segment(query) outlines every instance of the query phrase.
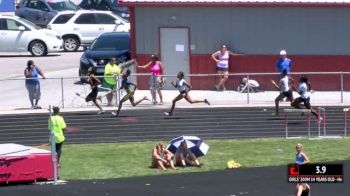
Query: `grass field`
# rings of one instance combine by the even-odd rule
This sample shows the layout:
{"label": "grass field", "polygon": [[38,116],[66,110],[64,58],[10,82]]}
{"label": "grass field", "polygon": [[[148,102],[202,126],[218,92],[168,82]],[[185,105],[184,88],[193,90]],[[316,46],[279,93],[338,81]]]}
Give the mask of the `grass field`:
{"label": "grass field", "polygon": [[283,165],[294,163],[295,159],[295,143],[302,143],[304,146],[304,151],[312,162],[322,162],[340,160],[350,160],[350,138],[345,139],[311,140],[259,139],[231,140],[209,140],[205,141],[210,147],[208,154],[199,160],[205,165],[200,168],[192,167],[175,170],[162,171],[149,168],[151,157],[151,150],[155,142],[128,143],[95,144],[73,145],[64,145],[61,160],[60,178],[68,180],[77,179],[98,179],[117,178],[138,176],[166,174],[188,172],[197,172],[221,170],[225,169],[226,162],[230,160],[234,160],[242,165],[244,168]]}

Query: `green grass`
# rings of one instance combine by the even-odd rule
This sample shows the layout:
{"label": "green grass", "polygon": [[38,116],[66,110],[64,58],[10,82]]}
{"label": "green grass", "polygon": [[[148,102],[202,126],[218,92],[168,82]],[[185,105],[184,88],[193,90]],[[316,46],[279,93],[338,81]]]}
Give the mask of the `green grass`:
{"label": "green grass", "polygon": [[64,145],[61,161],[60,177],[64,179],[98,179],[117,178],[139,176],[167,174],[189,172],[197,172],[221,170],[225,169],[227,160],[234,160],[246,168],[255,167],[284,165],[294,163],[295,157],[295,143],[302,143],[304,146],[304,151],[312,162],[320,162],[340,160],[350,160],[350,138],[346,139],[311,140],[259,139],[231,140],[209,140],[205,141],[210,147],[208,154],[204,157],[200,158],[200,162],[205,164],[202,168],[191,167],[187,168],[181,168],[178,170],[161,171],[157,169],[150,169],[151,152],[154,142],[131,143],[95,144],[73,145]]}

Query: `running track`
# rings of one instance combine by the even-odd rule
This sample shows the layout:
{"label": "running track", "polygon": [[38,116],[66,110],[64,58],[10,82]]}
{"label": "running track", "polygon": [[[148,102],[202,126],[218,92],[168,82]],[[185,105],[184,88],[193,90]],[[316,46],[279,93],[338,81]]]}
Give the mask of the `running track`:
{"label": "running track", "polygon": [[[164,110],[153,109],[149,110],[123,110],[119,119],[107,114],[98,116],[90,112],[62,113],[68,125],[72,127],[80,128],[79,131],[67,133],[67,143],[118,142],[133,141],[162,140],[166,141],[180,135],[196,135],[206,139],[250,138],[265,137],[284,137],[284,117],[271,117],[272,108],[208,108],[204,109],[177,109],[173,117],[163,117]],[[214,172],[180,174],[119,179],[84,181],[72,181],[65,185],[54,186],[46,185],[15,185],[0,187],[0,195],[23,196],[107,196],[111,195],[132,196],[175,196],[179,195],[186,196],[238,196],[242,195],[265,196],[275,195],[280,196],[292,196],[294,191],[294,184],[287,184],[286,167],[276,167],[230,170]],[[10,142],[34,146],[46,143],[48,139],[47,122],[47,114],[3,115],[0,120],[0,143]],[[327,196],[331,195],[344,196],[350,195],[349,182],[350,170],[350,161],[344,161],[345,182],[341,184],[312,184],[312,196]],[[336,135],[343,134],[343,114],[341,108],[327,107],[327,128],[329,134]],[[305,117],[298,114],[292,114],[289,118],[289,125],[292,135],[306,135],[306,124]],[[316,120],[312,117],[312,134],[316,136],[318,132]]]}
{"label": "running track", "polygon": [[[66,143],[91,143],[114,142],[162,140],[167,141],[175,137],[182,135],[195,135],[205,139],[259,138],[264,137],[285,137],[285,125],[283,112],[280,117],[271,117],[272,108],[198,108],[176,109],[173,117],[169,117],[162,115],[166,110],[152,109],[122,110],[119,118],[114,117],[109,113],[98,115],[94,112],[84,112],[62,113],[68,126],[78,128],[78,131],[66,133],[67,138]],[[47,143],[49,134],[47,127],[48,114],[25,114],[21,115],[3,115],[0,119],[0,143],[16,143],[34,146]],[[326,107],[326,126],[328,131],[327,135],[339,135],[344,134],[344,120],[342,108],[332,107]],[[298,113],[289,114],[289,128],[291,136],[307,136],[306,118]],[[311,131],[313,136],[318,135],[318,128],[316,118],[312,116]]]}

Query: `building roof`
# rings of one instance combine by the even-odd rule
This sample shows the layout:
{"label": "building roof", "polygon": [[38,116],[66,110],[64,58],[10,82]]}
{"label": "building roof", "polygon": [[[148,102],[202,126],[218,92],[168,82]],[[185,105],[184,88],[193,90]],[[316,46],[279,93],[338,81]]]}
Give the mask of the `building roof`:
{"label": "building roof", "polygon": [[273,5],[278,6],[309,6],[307,5],[314,6],[350,6],[350,0],[119,0],[120,4],[124,6],[269,6]]}

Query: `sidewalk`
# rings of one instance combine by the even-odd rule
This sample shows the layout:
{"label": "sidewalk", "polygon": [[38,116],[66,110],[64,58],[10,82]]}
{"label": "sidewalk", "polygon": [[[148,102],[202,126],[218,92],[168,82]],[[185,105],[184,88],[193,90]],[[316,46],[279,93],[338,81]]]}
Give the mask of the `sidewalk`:
{"label": "sidewalk", "polygon": [[[84,99],[75,95],[75,92],[65,92],[65,97],[62,105],[62,100],[51,90],[42,95],[42,99],[39,105],[43,107],[43,109],[34,110],[29,108],[29,102],[27,96],[21,98],[21,102],[14,98],[8,98],[6,103],[0,103],[0,114],[12,114],[35,113],[46,113],[49,105],[62,107],[61,112],[82,111],[98,111],[96,107],[91,103],[86,103]],[[220,92],[216,91],[206,91],[194,90],[189,93],[192,99],[202,100],[206,98],[211,103],[210,107],[274,107],[274,100],[278,93],[277,91],[269,91],[249,94],[249,104],[248,101],[248,94],[231,91]],[[319,91],[311,95],[311,104],[314,106],[342,106],[347,107],[350,103],[350,92],[344,92],[343,97],[343,103],[341,103],[341,92]],[[178,90],[163,90],[164,104],[162,105],[153,105],[150,101],[145,101],[133,108],[128,100],[124,105],[122,109],[169,109],[171,106],[172,99],[178,95]],[[181,108],[192,108],[209,107],[203,103],[193,104],[189,104],[186,100],[182,100],[177,103],[176,107]],[[135,94],[135,100],[141,99],[142,97],[147,96],[150,100],[151,98],[149,90],[137,90]],[[106,100],[103,100],[102,105],[106,111],[114,110],[118,107],[106,107]],[[281,102],[279,106],[289,106],[290,102]],[[297,93],[294,92],[294,96],[297,97]],[[106,92],[101,92],[100,94],[104,94]]]}

